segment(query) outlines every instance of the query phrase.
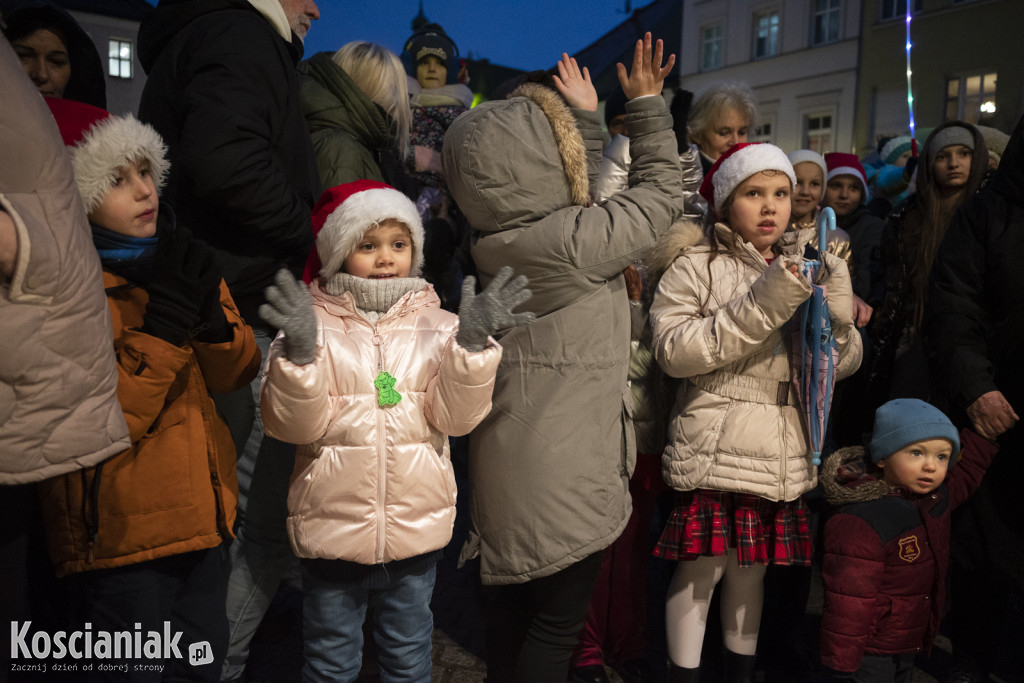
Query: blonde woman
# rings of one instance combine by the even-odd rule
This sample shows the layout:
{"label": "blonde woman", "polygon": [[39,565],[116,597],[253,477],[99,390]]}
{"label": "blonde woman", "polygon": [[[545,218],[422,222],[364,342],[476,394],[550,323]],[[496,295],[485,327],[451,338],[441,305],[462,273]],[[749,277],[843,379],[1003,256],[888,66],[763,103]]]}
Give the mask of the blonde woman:
{"label": "blonde woman", "polygon": [[747,142],[749,132],[758,124],[758,107],[756,97],[749,86],[741,82],[715,84],[701,94],[690,111],[687,127],[690,139],[700,149],[703,173],[707,174],[714,162],[726,151],[739,143]]}
{"label": "blonde woman", "polygon": [[403,159],[408,151],[411,115],[408,103],[408,87],[405,71],[397,55],[386,48],[369,42],[356,41],[346,44],[335,53],[321,52],[300,64],[300,101],[311,135],[322,190],[359,179],[386,181],[382,160],[392,147]]}

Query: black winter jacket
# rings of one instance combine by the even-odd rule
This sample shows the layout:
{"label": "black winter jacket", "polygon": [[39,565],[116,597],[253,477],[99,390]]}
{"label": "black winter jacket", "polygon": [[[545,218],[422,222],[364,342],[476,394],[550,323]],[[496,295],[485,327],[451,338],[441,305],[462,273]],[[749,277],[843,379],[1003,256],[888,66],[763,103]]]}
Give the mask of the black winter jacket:
{"label": "black winter jacket", "polygon": [[[933,264],[925,324],[926,346],[939,378],[955,407],[965,409],[985,393],[1000,390],[1019,415],[1024,403],[1024,267],[1024,117],[1017,124],[998,167],[987,185],[956,212]],[[1024,591],[1024,520],[1020,512],[1020,485],[1024,478],[1024,427],[1019,423],[999,438],[1000,446],[1011,453],[995,462],[981,489],[957,519],[953,555],[966,565],[984,569],[991,578]]]}
{"label": "black winter jacket", "polygon": [[866,205],[862,205],[846,217],[837,219],[837,226],[849,233],[851,246],[850,268],[853,290],[856,295],[871,305],[875,305],[875,300],[873,296],[874,272],[878,270],[878,251],[885,223],[869,211]]}
{"label": "black winter jacket", "polygon": [[153,125],[168,143],[171,168],[163,199],[174,205],[181,221],[190,226],[196,236],[217,249],[225,265],[225,279],[244,318],[257,324],[256,310],[276,271],[284,265],[300,276],[313,242],[310,214],[319,185],[312,149],[298,97],[298,80],[295,68],[302,55],[302,42],[293,34],[291,44],[282,39],[267,20],[245,0],[160,0],[159,6],[142,21],[139,33],[140,59],[148,75],[139,110],[140,119]]}

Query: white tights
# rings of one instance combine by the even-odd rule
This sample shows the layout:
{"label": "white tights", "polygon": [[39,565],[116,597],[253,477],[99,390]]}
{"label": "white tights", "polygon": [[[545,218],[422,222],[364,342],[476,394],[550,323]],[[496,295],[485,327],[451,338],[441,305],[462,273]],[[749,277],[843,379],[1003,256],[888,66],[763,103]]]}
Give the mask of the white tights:
{"label": "white tights", "polygon": [[724,577],[720,602],[724,644],[728,650],[743,655],[755,655],[763,601],[763,580],[767,565],[739,566],[735,549],[730,549],[728,556],[700,556],[695,560],[679,561],[669,587],[666,608],[666,626],[669,657],[679,667],[694,668],[699,667],[710,602],[716,586]]}

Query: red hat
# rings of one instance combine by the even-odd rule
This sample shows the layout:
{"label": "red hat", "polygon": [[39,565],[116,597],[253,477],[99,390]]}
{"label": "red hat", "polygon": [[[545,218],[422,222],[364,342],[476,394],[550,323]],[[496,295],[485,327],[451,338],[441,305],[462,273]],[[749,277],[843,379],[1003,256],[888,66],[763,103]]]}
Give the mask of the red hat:
{"label": "red hat", "polygon": [[787,155],[779,148],[770,143],[738,143],[721,155],[706,175],[698,191],[707,201],[709,206],[719,215],[726,201],[736,187],[756,173],[768,170],[785,172],[792,184],[796,183],[795,173]]}
{"label": "red hat", "polygon": [[111,177],[118,167],[140,159],[148,161],[154,182],[158,191],[163,187],[169,167],[166,157],[166,147],[161,137],[152,127],[137,120],[131,115],[117,116],[97,107],[68,99],[44,98],[57,124],[65,145],[69,147],[75,177],[87,214],[91,214],[100,204],[110,189]]}
{"label": "red hat", "polygon": [[847,153],[834,152],[825,154],[825,159],[828,170],[826,181],[827,182],[835,177],[843,175],[851,175],[856,177],[861,183],[863,192],[862,203],[867,203],[869,196],[869,192],[866,178],[866,174],[860,161],[855,154]]}
{"label": "red hat", "polygon": [[359,180],[330,188],[323,193],[313,210],[311,217],[316,244],[309,256],[302,278],[308,283],[318,276],[328,277],[340,271],[345,260],[355,249],[367,230],[388,219],[398,220],[409,229],[413,250],[411,274],[418,274],[423,260],[424,233],[421,219],[414,203],[403,194],[387,184],[371,180]]}

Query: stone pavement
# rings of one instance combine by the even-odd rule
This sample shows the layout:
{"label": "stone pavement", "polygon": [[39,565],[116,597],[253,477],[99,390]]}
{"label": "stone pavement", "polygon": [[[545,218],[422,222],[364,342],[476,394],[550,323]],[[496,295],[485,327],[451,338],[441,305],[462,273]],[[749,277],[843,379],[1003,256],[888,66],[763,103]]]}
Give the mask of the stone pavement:
{"label": "stone pavement", "polygon": [[[433,667],[431,683],[482,683],[486,677],[483,654],[485,624],[477,597],[478,582],[471,568],[457,569],[456,560],[467,531],[468,513],[465,508],[469,483],[459,478],[459,509],[452,541],[438,567],[437,582],[431,606],[435,617],[433,640]],[[297,572],[291,575],[279,591],[268,615],[253,641],[247,675],[249,681],[276,683],[299,683],[301,667],[301,588]],[[795,629],[793,639],[802,648],[790,669],[785,665],[768,678],[761,671],[758,680],[781,683],[825,683],[826,677],[816,666],[816,637],[822,602],[822,589],[819,572],[815,572],[806,617]],[[997,675],[992,677],[993,683],[1024,683],[1024,619],[1019,606],[1012,608],[1015,619],[1010,633],[1004,635],[1004,643],[1017,645],[1007,647]],[[949,640],[940,636],[930,658],[920,662],[912,683],[945,683],[945,672],[949,664]],[[369,670],[356,683],[378,683],[379,679]],[[612,670],[608,669],[612,683],[623,683]],[[808,666],[811,671],[801,677],[795,671]],[[666,683],[663,674],[652,679],[651,683]]]}

